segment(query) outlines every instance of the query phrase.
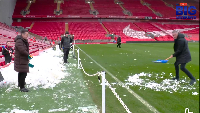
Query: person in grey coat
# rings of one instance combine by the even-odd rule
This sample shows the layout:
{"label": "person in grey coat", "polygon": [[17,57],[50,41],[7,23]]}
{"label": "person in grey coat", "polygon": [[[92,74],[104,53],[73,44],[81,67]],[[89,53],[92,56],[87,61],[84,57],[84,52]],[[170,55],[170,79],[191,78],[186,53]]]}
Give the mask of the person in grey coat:
{"label": "person in grey coat", "polygon": [[174,57],[176,57],[176,62],[174,64],[176,72],[176,77],[172,79],[175,80],[179,81],[179,66],[180,64],[180,69],[191,79],[190,84],[191,85],[193,85],[196,81],[196,80],[193,76],[185,67],[187,63],[191,61],[191,56],[190,51],[188,47],[188,43],[187,40],[186,40],[184,35],[175,30],[172,33],[173,36],[175,40],[174,41],[174,54],[172,55],[168,58],[167,59]]}
{"label": "person in grey coat", "polygon": [[64,55],[63,60],[64,58],[64,63],[69,63],[68,60],[68,56],[70,49],[70,38],[68,30],[67,32],[66,30],[65,35],[66,36],[62,37],[61,42],[61,49],[63,49]]}

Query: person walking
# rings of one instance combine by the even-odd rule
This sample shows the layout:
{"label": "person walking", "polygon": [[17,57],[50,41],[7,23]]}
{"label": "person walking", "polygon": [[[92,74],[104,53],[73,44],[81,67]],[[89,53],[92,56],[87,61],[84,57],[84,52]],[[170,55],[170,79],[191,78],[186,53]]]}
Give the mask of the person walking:
{"label": "person walking", "polygon": [[63,49],[64,57],[63,56],[64,62],[65,63],[69,63],[68,60],[68,56],[70,49],[70,38],[68,30],[67,32],[66,30],[65,35],[66,36],[62,37],[61,42],[61,49]]}
{"label": "person walking", "polygon": [[120,35],[117,39],[117,47],[121,48],[121,38]]}

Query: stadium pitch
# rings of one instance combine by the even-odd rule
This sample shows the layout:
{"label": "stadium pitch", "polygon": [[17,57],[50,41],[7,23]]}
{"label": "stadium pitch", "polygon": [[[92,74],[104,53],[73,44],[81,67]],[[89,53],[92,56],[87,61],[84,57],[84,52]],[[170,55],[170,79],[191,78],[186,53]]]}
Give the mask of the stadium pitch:
{"label": "stadium pitch", "polygon": [[[110,72],[106,74],[106,79],[112,84],[116,91],[130,110],[131,112],[136,113],[147,113],[151,112],[149,108],[144,104],[135,96],[130,93],[126,88],[118,84],[120,83],[109,74],[111,74],[137,94],[141,97],[153,107],[161,113],[181,113],[185,111],[185,108],[189,108],[193,112],[199,112],[199,105],[196,103],[199,103],[199,43],[189,43],[189,47],[191,52],[192,57],[192,61],[186,65],[186,66],[197,79],[197,83],[193,86],[189,85],[190,80],[184,73],[180,71],[180,82],[174,81],[170,79],[175,76],[175,71],[174,66],[175,58],[169,60],[166,64],[155,63],[151,62],[158,59],[164,59],[173,53],[173,43],[135,43],[131,44],[122,44],[122,48],[117,48],[116,45],[111,44],[103,45],[77,45],[85,52],[80,52],[80,57],[81,57],[83,66],[87,72],[94,73],[105,69]],[[113,113],[120,113],[125,112],[125,110],[110,90],[106,88],[106,112]],[[84,76],[85,79],[89,79],[89,84],[90,88],[89,89],[93,99],[97,106],[101,106],[101,86],[98,86],[97,77],[92,77]],[[88,55],[91,57],[89,59]],[[98,64],[94,63],[97,62]]]}
{"label": "stadium pitch", "polygon": [[[135,43],[131,44],[122,44],[122,48],[117,48],[115,44],[89,45],[76,45],[81,49],[80,54],[81,62],[86,72],[90,74],[94,74],[98,71],[106,71],[106,78],[115,90],[116,92],[132,113],[150,113],[156,110],[161,113],[183,113],[187,107],[194,113],[199,112],[199,43],[189,43],[189,47],[192,55],[192,61],[186,65],[186,66],[197,79],[197,83],[193,86],[189,86],[189,78],[184,73],[180,71],[180,82],[169,80],[176,75],[175,74],[174,64],[175,58],[171,59],[165,64],[151,62],[158,59],[164,59],[173,53],[173,43]],[[62,53],[59,53],[52,50],[48,50],[37,57],[36,56],[32,62],[35,66],[29,74],[27,85],[32,91],[27,93],[22,93],[15,87],[17,78],[10,80],[7,84],[0,88],[0,112],[19,113],[27,112],[44,113],[52,112],[67,113],[80,113],[84,112],[89,113],[96,113],[101,112],[101,97],[102,92],[100,83],[98,81],[97,76],[93,76],[93,77],[85,75],[81,69],[77,69],[77,60],[72,58],[72,53],[70,53],[70,58],[69,60],[70,64],[64,65],[62,63]],[[125,113],[125,110],[111,90],[106,85],[106,113]],[[13,67],[9,67],[6,69],[2,69],[2,74],[9,73],[5,80],[9,80],[9,77],[18,76],[13,72],[9,72],[9,68]],[[45,73],[46,70],[51,70],[47,73]]]}

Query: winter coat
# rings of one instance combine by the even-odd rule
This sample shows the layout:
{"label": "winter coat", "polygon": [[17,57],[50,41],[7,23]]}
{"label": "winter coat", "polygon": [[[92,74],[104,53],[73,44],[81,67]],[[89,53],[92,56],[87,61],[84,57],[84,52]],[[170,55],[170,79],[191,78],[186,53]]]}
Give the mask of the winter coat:
{"label": "winter coat", "polygon": [[175,54],[174,52],[173,57],[176,57],[176,63],[180,64],[183,63],[189,63],[187,62],[191,61],[191,56],[188,46],[188,41],[186,40],[184,35],[180,33],[179,32],[177,39],[174,40],[174,50]]}
{"label": "winter coat", "polygon": [[15,53],[14,66],[14,70],[17,72],[29,72],[29,65],[28,67],[29,61],[28,57],[29,55],[29,44],[27,39],[25,39],[20,35],[19,35],[15,38],[14,42],[15,40]]}
{"label": "winter coat", "polygon": [[64,36],[63,38],[62,36],[61,43],[61,48],[70,48],[70,37],[68,36],[69,37]]}
{"label": "winter coat", "polygon": [[119,36],[117,39],[117,43],[120,43],[121,42],[121,38]]}
{"label": "winter coat", "polygon": [[0,71],[0,82],[4,80],[3,76],[2,75]]}
{"label": "winter coat", "polygon": [[[5,46],[6,49],[3,49],[3,51],[2,51],[2,55],[4,55],[5,58],[5,60],[7,63],[10,62],[12,60],[12,56],[10,55],[9,51],[11,51],[11,54],[13,54],[14,50],[11,47]],[[7,49],[7,50],[6,50]]]}

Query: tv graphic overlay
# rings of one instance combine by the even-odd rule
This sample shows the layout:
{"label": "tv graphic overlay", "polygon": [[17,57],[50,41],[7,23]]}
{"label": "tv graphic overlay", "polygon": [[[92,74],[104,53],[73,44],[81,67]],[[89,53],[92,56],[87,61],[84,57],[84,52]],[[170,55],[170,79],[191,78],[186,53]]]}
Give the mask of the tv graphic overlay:
{"label": "tv graphic overlay", "polygon": [[188,4],[186,3],[181,3],[179,4],[175,4],[177,5],[176,8],[176,19],[196,19],[196,16],[195,15],[197,11],[195,6],[188,6]]}

